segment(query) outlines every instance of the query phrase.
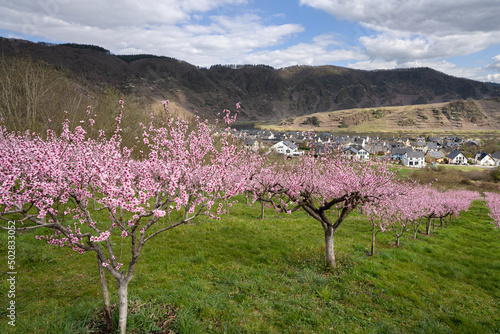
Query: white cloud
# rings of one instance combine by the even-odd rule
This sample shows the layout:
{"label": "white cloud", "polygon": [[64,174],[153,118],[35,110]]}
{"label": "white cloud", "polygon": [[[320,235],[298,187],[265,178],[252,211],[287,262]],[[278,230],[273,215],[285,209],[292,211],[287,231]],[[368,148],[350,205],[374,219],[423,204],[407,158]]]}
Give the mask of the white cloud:
{"label": "white cloud", "polygon": [[500,83],[500,74],[489,74],[484,77],[480,78],[477,79],[479,80],[489,82],[491,82]]}
{"label": "white cloud", "polygon": [[[186,21],[192,14],[209,11],[225,5],[235,5],[244,4],[248,0],[186,0],[182,1],[172,0],[143,0],[139,1],[125,0],[120,1],[82,0],[41,0],[37,1],[27,0],[15,0],[0,5],[0,12],[7,10],[13,10],[25,17],[24,23],[36,25],[42,24],[48,18],[56,17],[72,25],[105,28],[151,25],[166,25],[175,24]],[[10,20],[4,17],[5,21]]]}
{"label": "white cloud", "polygon": [[[256,15],[244,14],[238,16],[218,15],[218,8],[224,5],[240,5],[248,0],[190,0],[186,1],[168,0],[159,1],[145,0],[141,1],[61,0],[43,0],[36,2],[19,0],[14,3],[0,4],[0,29],[21,32],[18,38],[29,35],[56,42],[70,42],[99,45],[117,54],[132,53],[148,53],[173,57],[201,66],[208,66],[219,63],[239,63],[247,54],[263,48],[279,45],[287,38],[303,31],[303,27],[297,24],[267,25],[263,23],[263,19]],[[205,16],[205,12],[210,10],[217,15]]]}
{"label": "white cloud", "polygon": [[408,0],[404,1],[394,0],[383,1],[375,0],[301,0],[300,4],[310,6],[327,12],[339,19],[346,19],[358,22],[362,31],[359,41],[366,49],[367,53],[372,59],[395,60],[399,63],[419,59],[435,59],[444,57],[471,54],[482,50],[493,44],[500,43],[500,26],[497,21],[500,16],[500,0],[484,0],[479,3],[475,0]]}
{"label": "white cloud", "polygon": [[419,59],[428,55],[430,47],[429,42],[423,38],[419,37],[411,38],[400,38],[386,34],[382,34],[374,37],[365,36],[360,38],[360,42],[366,49],[368,55],[375,59],[380,58],[387,61],[406,59]]}
{"label": "white cloud", "polygon": [[482,69],[477,67],[460,67],[453,63],[449,61],[445,60],[434,61],[430,60],[419,60],[417,61],[410,61],[403,64],[400,67],[410,68],[415,67],[427,67],[432,68],[436,70],[456,77],[469,78],[474,78],[478,76]]}
{"label": "white cloud", "polygon": [[[490,64],[485,67],[488,69],[494,69],[498,71],[500,71],[500,55],[496,55],[498,56],[493,57],[493,63]],[[499,74],[495,74],[496,77]]]}
{"label": "white cloud", "polygon": [[309,65],[326,64],[349,60],[360,60],[368,58],[364,53],[357,49],[352,49],[342,48],[342,44],[336,39],[334,35],[328,34],[315,37],[311,43],[300,43],[284,49],[269,51],[263,51],[252,53],[243,60],[247,63],[267,64],[277,68],[286,67],[296,65]]}
{"label": "white cloud", "polygon": [[[500,70],[500,55],[493,58],[493,62],[484,68],[460,67],[444,59],[451,56],[471,54],[493,45],[500,45],[500,26],[497,22],[500,15],[500,0],[420,0],[300,0],[300,4],[326,11],[340,20],[354,20],[356,40],[349,46],[342,42],[351,37],[330,33],[335,27],[325,22],[325,31],[319,32],[306,31],[309,22],[287,22],[288,12],[276,13],[253,7],[254,0],[105,0],[0,0],[0,30],[6,31],[9,37],[25,38],[32,37],[51,42],[70,42],[99,45],[117,54],[146,53],[173,57],[200,66],[209,66],[215,64],[267,64],[278,68],[294,65],[319,65],[351,62],[350,67],[370,69],[422,66],[428,66],[449,74],[493,81],[498,80],[496,74],[488,74]],[[309,40],[294,42],[296,38],[314,35]],[[286,6],[295,6],[296,2],[286,2]]]}
{"label": "white cloud", "polygon": [[300,4],[323,10],[338,18],[361,22],[382,30],[387,29],[410,32],[426,33],[442,35],[458,32],[492,31],[499,30],[498,21],[498,16],[500,12],[500,2],[496,0],[482,0],[480,3],[476,0],[407,0],[403,1],[395,0],[382,1],[378,0],[300,0]]}
{"label": "white cloud", "polygon": [[491,32],[468,34],[460,34],[445,36],[430,35],[426,36],[419,35],[415,36],[402,36],[394,33],[384,33],[374,36],[364,36],[359,38],[360,42],[365,48],[369,56],[373,58],[380,58],[386,60],[397,60],[400,62],[419,59],[432,59],[452,56],[469,54],[486,48],[491,44],[496,42],[500,36],[495,32]]}
{"label": "white cloud", "polygon": [[348,66],[347,67],[355,69],[367,70],[392,69],[396,68],[399,65],[394,61],[393,61],[371,60],[364,60],[348,64]]}
{"label": "white cloud", "polygon": [[403,68],[407,68],[428,67],[447,74],[458,77],[465,77],[480,80],[481,78],[482,69],[473,67],[458,67],[457,65],[446,60],[432,61],[424,60],[410,61],[402,63],[398,63],[394,61],[373,60],[375,61],[361,61],[349,64],[348,67],[350,68],[366,70],[388,69]]}

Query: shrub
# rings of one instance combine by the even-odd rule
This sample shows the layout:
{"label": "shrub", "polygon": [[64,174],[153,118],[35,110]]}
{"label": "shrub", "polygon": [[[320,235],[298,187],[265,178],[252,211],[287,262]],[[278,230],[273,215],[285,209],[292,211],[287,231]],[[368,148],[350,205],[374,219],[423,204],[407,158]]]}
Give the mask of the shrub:
{"label": "shrub", "polygon": [[493,182],[497,183],[500,182],[500,167],[497,167],[497,168],[492,171],[491,171],[490,175],[493,180]]}

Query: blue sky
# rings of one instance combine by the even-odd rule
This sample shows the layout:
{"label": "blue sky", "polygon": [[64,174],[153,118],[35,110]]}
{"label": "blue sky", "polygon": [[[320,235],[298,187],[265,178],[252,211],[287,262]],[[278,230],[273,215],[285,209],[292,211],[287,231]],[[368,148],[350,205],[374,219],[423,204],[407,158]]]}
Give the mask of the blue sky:
{"label": "blue sky", "polygon": [[143,53],[167,56],[205,67],[216,64],[264,64],[279,68],[297,65],[334,65],[369,70],[427,66],[455,76],[500,83],[500,0],[305,0],[140,0],[0,0],[0,36],[57,43],[70,42],[102,46],[115,54],[132,54]]}

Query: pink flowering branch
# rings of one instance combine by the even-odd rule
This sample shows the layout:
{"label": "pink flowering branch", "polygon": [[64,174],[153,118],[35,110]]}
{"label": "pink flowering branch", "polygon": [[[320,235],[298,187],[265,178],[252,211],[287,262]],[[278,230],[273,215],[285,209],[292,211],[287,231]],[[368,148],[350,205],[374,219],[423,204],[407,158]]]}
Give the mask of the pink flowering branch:
{"label": "pink flowering branch", "polygon": [[[139,160],[132,157],[132,149],[123,148],[120,128],[125,103],[121,100],[114,133],[108,140],[102,130],[98,139],[91,139],[81,125],[70,131],[68,122],[64,122],[62,132],[59,136],[49,129],[45,140],[36,135],[10,133],[0,126],[0,220],[17,222],[18,229],[46,228],[51,234],[36,237],[58,247],[69,247],[78,252],[96,251],[99,267],[105,267],[117,281],[120,304],[119,325],[121,331],[125,332],[127,307],[127,287],[134,274],[136,265],[145,244],[158,234],[181,225],[200,215],[216,216],[211,211],[213,204],[242,192],[244,188],[245,171],[243,159],[229,130],[217,135],[214,127],[196,117],[194,126],[191,131],[187,122],[169,116],[160,128],[151,123],[149,127],[144,127],[143,138],[149,149]],[[115,257],[116,250],[111,241],[116,238],[130,242],[130,251],[126,262]],[[226,124],[231,124],[234,117],[226,110]],[[174,210],[181,213],[181,219],[173,220],[171,214]],[[105,211],[109,219],[99,218]],[[168,114],[168,103],[164,102],[165,110]]]}
{"label": "pink flowering branch", "polygon": [[495,193],[487,192],[485,193],[486,201],[486,205],[489,209],[489,217],[493,220],[493,224],[496,228],[500,228],[500,193]]}
{"label": "pink flowering branch", "polygon": [[[329,267],[335,268],[334,237],[335,233],[350,213],[359,206],[369,203],[374,203],[394,198],[405,191],[404,187],[395,179],[395,173],[388,168],[386,164],[374,161],[362,162],[333,155],[316,158],[312,155],[306,155],[299,158],[287,166],[282,167],[283,176],[280,180],[280,186],[286,190],[285,195],[281,202],[280,210],[290,212],[300,209],[304,210],[313,218],[321,223],[325,236],[326,262]],[[330,213],[335,213],[332,220]]]}

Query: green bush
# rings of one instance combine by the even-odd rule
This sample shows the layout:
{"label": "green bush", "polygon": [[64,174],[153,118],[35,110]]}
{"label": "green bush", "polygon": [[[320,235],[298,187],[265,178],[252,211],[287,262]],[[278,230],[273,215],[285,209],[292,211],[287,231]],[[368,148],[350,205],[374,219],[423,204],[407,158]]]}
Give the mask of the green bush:
{"label": "green bush", "polygon": [[492,178],[495,183],[499,183],[500,181],[500,167],[498,167],[492,171],[490,175],[491,175]]}

